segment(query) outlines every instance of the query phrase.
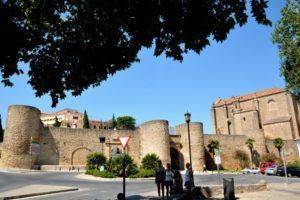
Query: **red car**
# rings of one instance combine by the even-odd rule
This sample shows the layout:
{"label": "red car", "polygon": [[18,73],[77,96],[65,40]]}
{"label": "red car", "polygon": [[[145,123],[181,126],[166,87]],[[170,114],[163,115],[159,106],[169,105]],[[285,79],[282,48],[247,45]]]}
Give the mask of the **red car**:
{"label": "red car", "polygon": [[265,162],[267,163],[263,163],[260,167],[260,173],[263,174],[265,173],[266,168],[271,167],[276,164],[272,162]]}

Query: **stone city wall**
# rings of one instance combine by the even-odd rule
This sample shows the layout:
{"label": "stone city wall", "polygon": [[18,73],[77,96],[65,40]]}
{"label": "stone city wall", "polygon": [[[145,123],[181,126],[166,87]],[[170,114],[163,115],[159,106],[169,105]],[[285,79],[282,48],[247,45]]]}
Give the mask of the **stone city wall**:
{"label": "stone city wall", "polygon": [[[286,139],[285,144],[283,148],[283,151],[286,157],[287,162],[292,162],[298,160],[299,160],[299,156],[298,149],[296,142],[297,141],[291,140],[287,140]],[[277,149],[274,145],[273,140],[266,140],[266,143],[267,149],[270,153],[274,153],[277,157],[279,157],[279,153]]]}
{"label": "stone city wall", "polygon": [[[202,123],[198,122],[194,122],[190,123],[190,137],[191,145],[192,159],[193,169],[197,171],[201,171],[203,170],[203,166],[205,163],[204,144],[203,131],[203,127]],[[177,126],[176,127],[176,134],[181,135],[180,139],[182,146],[180,153],[182,154],[183,158],[183,163],[185,163],[190,162],[189,158],[189,148],[188,137],[187,124],[181,124]]]}
{"label": "stone city wall", "polygon": [[150,153],[154,153],[158,155],[159,156],[161,160],[163,165],[167,165],[166,164],[171,162],[170,155],[170,145],[169,128],[168,121],[166,120],[152,120],[154,121],[149,121],[142,124],[139,128],[140,140],[140,145],[141,143],[140,149],[141,159],[146,155]]}
{"label": "stone city wall", "polygon": [[250,156],[250,152],[248,148],[245,144],[247,137],[243,135],[228,135],[204,134],[205,157],[206,164],[208,168],[215,168],[214,161],[212,157],[212,154],[208,152],[209,150],[207,146],[211,140],[215,140],[219,141],[220,145],[221,153],[221,167],[225,169],[240,169],[240,166],[238,160],[234,159],[236,150],[241,150],[245,152]]}
{"label": "stone city wall", "polygon": [[40,111],[34,107],[28,106],[19,105],[9,106],[7,115],[7,119],[5,132],[2,153],[1,152],[0,168],[19,168],[30,169],[32,165],[35,161],[35,157],[30,155],[30,151],[31,141],[35,141],[39,140],[39,133],[41,129],[40,118]]}
{"label": "stone city wall", "polygon": [[87,155],[92,152],[102,152],[102,145],[99,141],[99,136],[103,136],[107,139],[103,145],[103,151],[104,155],[108,158],[114,153],[117,148],[122,152],[122,147],[118,139],[121,136],[131,136],[126,152],[132,156],[137,163],[141,162],[140,161],[139,156],[139,136],[136,131],[128,130],[102,130],[86,129],[82,129],[60,128],[51,127],[43,129],[40,143],[41,147],[41,152],[39,156],[39,163],[43,165],[84,165]]}

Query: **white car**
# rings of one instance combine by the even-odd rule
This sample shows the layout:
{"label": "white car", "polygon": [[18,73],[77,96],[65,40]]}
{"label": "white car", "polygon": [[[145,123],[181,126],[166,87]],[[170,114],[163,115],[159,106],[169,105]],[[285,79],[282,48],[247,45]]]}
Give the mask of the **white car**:
{"label": "white car", "polygon": [[270,167],[269,167],[265,169],[265,175],[276,175],[277,170],[277,166],[275,165]]}
{"label": "white car", "polygon": [[242,173],[245,174],[259,174],[260,172],[259,168],[246,168],[242,170]]}

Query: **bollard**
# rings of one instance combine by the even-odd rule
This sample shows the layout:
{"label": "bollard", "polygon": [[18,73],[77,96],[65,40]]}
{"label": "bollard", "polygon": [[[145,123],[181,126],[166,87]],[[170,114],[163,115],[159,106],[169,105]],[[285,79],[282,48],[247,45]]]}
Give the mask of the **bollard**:
{"label": "bollard", "polygon": [[224,200],[235,200],[234,184],[234,179],[232,178],[223,178],[223,182],[224,196]]}

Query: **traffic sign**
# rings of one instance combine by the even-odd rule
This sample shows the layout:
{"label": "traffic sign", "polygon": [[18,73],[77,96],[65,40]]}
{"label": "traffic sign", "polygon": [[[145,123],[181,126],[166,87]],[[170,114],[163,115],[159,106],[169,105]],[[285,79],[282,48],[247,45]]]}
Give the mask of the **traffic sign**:
{"label": "traffic sign", "polygon": [[124,149],[126,147],[130,138],[130,136],[122,136],[124,137],[119,137],[119,139]]}
{"label": "traffic sign", "polygon": [[219,156],[215,156],[215,164],[220,165],[221,163],[221,157]]}

